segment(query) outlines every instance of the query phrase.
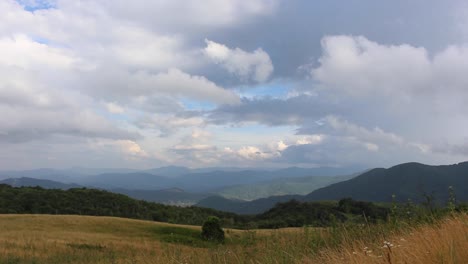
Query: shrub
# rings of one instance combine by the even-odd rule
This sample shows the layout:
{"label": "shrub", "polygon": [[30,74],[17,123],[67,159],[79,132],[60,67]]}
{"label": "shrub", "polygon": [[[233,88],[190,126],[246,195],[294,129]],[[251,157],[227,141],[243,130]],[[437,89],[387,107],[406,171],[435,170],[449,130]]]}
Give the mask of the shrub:
{"label": "shrub", "polygon": [[201,234],[202,238],[209,241],[224,242],[225,237],[223,229],[221,227],[219,218],[214,216],[211,216],[207,218],[202,227],[202,232]]}

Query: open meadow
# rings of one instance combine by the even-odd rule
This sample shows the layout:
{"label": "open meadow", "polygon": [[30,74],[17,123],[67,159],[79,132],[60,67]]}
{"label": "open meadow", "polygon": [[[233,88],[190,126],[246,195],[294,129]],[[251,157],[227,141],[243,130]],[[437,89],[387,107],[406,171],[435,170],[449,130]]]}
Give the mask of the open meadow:
{"label": "open meadow", "polygon": [[0,263],[468,263],[468,215],[460,214],[440,220],[411,227],[401,224],[397,227],[387,224],[364,226],[360,225],[343,227],[321,228],[293,228],[273,230],[236,230],[226,229],[226,241],[223,246],[200,240],[200,227],[168,224],[164,223],[109,217],[37,215],[0,215]]}

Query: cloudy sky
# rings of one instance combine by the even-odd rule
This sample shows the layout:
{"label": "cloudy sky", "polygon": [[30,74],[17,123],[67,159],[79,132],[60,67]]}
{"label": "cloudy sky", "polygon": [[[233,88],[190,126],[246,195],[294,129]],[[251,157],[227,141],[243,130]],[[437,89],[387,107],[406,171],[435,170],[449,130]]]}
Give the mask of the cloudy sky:
{"label": "cloudy sky", "polygon": [[365,167],[388,166],[407,161],[442,164],[468,160],[468,5],[465,1],[407,0],[382,1],[368,0],[330,1],[287,0],[154,0],[0,0],[0,169],[23,169],[43,167],[120,167],[145,168],[173,165],[196,167],[227,166],[257,167],[316,166],[358,166]]}

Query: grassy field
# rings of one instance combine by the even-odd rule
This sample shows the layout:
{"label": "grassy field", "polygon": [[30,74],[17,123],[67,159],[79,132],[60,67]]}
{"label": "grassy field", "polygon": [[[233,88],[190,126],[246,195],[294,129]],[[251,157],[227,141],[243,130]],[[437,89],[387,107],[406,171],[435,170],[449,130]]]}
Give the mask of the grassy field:
{"label": "grassy field", "polygon": [[226,230],[227,239],[224,245],[213,244],[200,240],[200,227],[177,225],[108,217],[34,215],[0,215],[0,263],[468,263],[468,215],[459,215],[417,227],[363,226],[324,229],[308,228],[294,228],[275,230],[256,230],[250,231]]}

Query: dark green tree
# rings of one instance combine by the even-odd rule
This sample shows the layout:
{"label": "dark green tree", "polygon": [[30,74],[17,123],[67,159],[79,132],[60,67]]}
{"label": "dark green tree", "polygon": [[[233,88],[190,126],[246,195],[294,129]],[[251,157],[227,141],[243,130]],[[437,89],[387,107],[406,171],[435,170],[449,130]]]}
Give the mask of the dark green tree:
{"label": "dark green tree", "polygon": [[202,231],[201,235],[203,239],[210,241],[215,241],[220,243],[224,242],[225,236],[223,229],[221,227],[220,220],[218,217],[214,216],[209,216],[202,226]]}

